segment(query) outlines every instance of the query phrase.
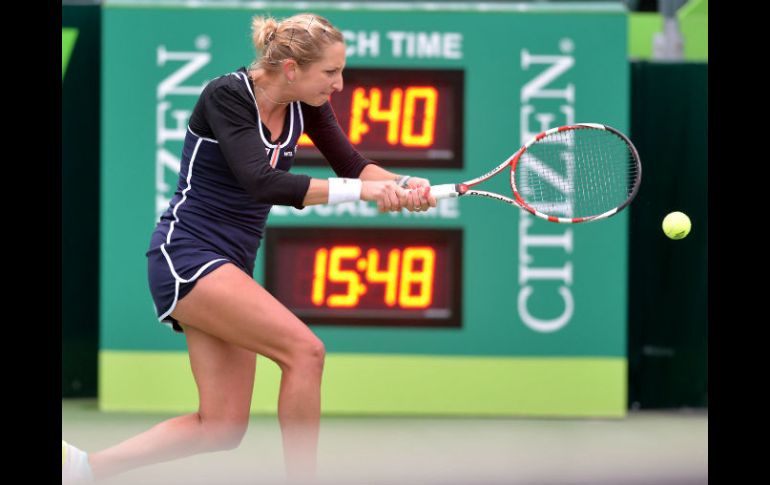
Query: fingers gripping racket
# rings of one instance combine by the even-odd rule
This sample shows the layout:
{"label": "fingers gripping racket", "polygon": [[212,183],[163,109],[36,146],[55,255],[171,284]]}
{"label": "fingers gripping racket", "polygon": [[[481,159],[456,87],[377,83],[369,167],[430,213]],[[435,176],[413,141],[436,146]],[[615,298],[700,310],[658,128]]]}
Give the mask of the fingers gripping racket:
{"label": "fingers gripping racket", "polygon": [[[487,197],[517,206],[540,218],[557,223],[576,223],[600,220],[615,215],[629,205],[638,192],[641,179],[641,165],[637,150],[625,135],[605,124],[583,123],[554,128],[539,134],[529,141],[510,157],[491,171],[477,178],[458,184],[447,184],[431,186],[430,193],[437,199],[472,196]],[[512,197],[473,188],[509,167]]]}

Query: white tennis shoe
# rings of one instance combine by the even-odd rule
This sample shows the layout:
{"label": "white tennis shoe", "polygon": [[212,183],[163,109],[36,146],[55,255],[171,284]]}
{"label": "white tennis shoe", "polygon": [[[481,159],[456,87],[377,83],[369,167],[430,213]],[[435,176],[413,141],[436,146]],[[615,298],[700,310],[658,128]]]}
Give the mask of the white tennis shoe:
{"label": "white tennis shoe", "polygon": [[71,485],[89,483],[93,483],[93,479],[88,459],[88,454],[62,440],[62,484]]}

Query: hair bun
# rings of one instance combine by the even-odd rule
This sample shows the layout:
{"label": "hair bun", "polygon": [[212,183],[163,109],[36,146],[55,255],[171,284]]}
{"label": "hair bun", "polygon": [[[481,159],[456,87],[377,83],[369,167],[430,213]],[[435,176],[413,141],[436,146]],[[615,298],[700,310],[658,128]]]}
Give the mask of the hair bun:
{"label": "hair bun", "polygon": [[298,65],[303,66],[316,61],[321,58],[325,47],[334,42],[345,42],[342,33],[332,26],[327,19],[315,14],[307,13],[301,13],[281,21],[269,16],[256,16],[252,18],[252,41],[258,57],[252,65],[261,68],[272,71],[277,70],[281,62],[290,58],[296,61]]}

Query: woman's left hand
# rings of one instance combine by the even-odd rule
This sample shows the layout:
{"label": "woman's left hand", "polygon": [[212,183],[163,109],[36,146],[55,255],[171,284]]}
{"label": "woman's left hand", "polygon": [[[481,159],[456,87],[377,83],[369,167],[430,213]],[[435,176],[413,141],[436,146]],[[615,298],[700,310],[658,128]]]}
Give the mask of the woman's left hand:
{"label": "woman's left hand", "polygon": [[407,188],[412,190],[408,191],[407,200],[405,207],[412,212],[421,212],[426,211],[431,207],[436,207],[437,203],[436,199],[430,193],[430,183],[427,179],[416,177],[410,177],[407,182]]}

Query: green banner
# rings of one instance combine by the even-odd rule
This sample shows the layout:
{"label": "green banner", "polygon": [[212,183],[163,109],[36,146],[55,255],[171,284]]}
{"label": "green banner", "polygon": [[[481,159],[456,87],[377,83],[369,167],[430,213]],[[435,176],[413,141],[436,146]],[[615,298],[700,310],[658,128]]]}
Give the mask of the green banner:
{"label": "green banner", "polygon": [[[626,400],[625,376],[627,372],[625,360],[601,358],[541,358],[420,356],[409,355],[333,354],[326,358],[322,396],[322,408],[325,415],[382,414],[393,415],[456,415],[495,416],[515,414],[536,416],[605,417],[625,416]],[[199,403],[186,352],[140,352],[102,351],[99,366],[110,370],[100,376],[100,411],[195,412]],[[267,359],[258,361],[258,373],[251,401],[251,412],[260,414],[276,412],[281,373],[277,365]]]}
{"label": "green banner", "polygon": [[[461,326],[445,328],[311,326],[331,354],[349,354],[505,358],[597,358],[624,363],[626,354],[627,227],[626,214],[595,224],[568,226],[539,221],[511,207],[485,200],[444,200],[437,209],[424,214],[379,214],[367,203],[333,207],[315,206],[302,210],[274,206],[267,228],[276,227],[416,228],[463,230]],[[348,45],[348,68],[461,69],[464,73],[463,113],[464,148],[462,169],[414,168],[407,172],[443,184],[480,176],[512,154],[526,139],[547,128],[575,122],[600,122],[628,131],[627,19],[623,8],[605,6],[515,9],[507,6],[484,10],[467,5],[436,8],[401,5],[378,9],[363,5],[355,10],[325,3],[316,10],[343,31]],[[109,3],[104,9],[101,302],[101,351],[157,352],[185,350],[185,340],[156,322],[147,283],[145,253],[153,227],[175,191],[181,149],[189,115],[203,87],[212,79],[252,62],[254,54],[250,39],[250,20],[256,13],[284,17],[303,10],[270,5],[258,11],[247,9],[126,8]],[[625,403],[625,376],[618,375],[613,384],[603,387],[620,410]],[[333,175],[329,168],[299,166],[292,171],[322,178]],[[488,191],[510,191],[505,175],[489,181]],[[254,278],[264,283],[264,247],[258,255]]]}

